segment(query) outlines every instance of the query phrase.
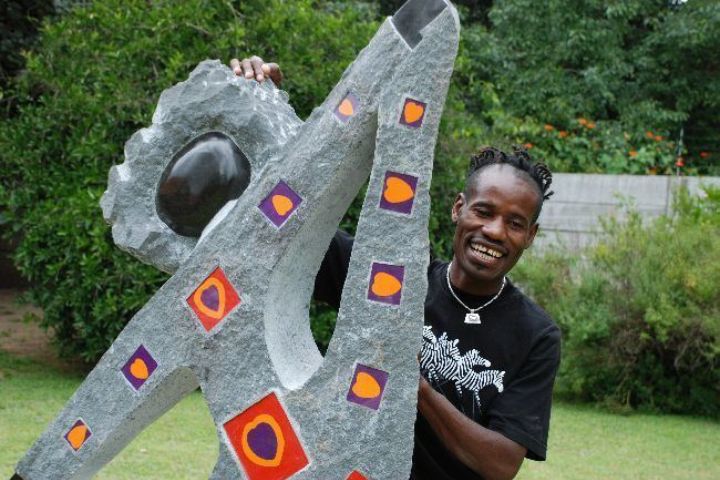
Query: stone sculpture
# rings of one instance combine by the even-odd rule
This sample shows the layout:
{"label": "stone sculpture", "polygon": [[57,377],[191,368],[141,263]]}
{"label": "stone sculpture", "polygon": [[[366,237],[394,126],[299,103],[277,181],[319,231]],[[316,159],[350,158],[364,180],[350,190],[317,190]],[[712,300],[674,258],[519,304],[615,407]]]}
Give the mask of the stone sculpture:
{"label": "stone sculpture", "polygon": [[[218,61],[202,61],[188,79],[162,93],[151,127],[137,132],[126,144],[126,162],[111,169],[108,189],[101,202],[106,219],[113,225],[113,238],[121,248],[174,275],[132,319],[62,411],[17,466],[16,479],[90,478],[138,433],[199,385],[216,424],[221,454],[210,478],[264,480],[307,479],[407,479],[410,469],[428,257],[429,188],[436,135],[457,48],[459,24],[455,9],[443,0],[411,0],[384,23],[321,106],[303,124],[288,105],[286,96],[271,85],[240,79]],[[309,329],[308,306],[316,272],[340,218],[369,175],[369,181],[334,335],[324,359],[317,349]]]}

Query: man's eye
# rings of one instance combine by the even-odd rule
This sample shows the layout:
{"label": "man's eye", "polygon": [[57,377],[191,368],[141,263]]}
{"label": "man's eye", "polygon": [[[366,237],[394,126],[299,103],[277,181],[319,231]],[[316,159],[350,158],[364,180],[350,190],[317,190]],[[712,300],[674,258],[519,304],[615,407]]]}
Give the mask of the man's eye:
{"label": "man's eye", "polygon": [[520,229],[524,229],[525,227],[524,223],[519,221],[511,221],[511,225],[513,228]]}

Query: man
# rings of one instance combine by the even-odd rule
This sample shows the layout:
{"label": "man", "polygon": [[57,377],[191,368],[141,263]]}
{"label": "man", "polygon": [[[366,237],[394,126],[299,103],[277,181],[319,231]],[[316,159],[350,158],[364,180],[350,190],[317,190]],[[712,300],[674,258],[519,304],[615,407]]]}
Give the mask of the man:
{"label": "man", "polygon": [[[411,478],[415,480],[486,479],[509,479],[515,476],[525,458],[545,460],[553,384],[560,357],[560,331],[545,312],[515,287],[506,276],[535,238],[538,228],[537,220],[544,200],[550,196],[551,174],[543,164],[534,164],[525,150],[517,150],[510,155],[492,148],[486,148],[472,158],[464,191],[458,194],[451,213],[455,226],[452,262],[433,260],[428,268],[428,290],[425,306],[425,323],[420,361],[422,375],[418,395],[418,416],[415,428],[415,445]],[[332,243],[317,275],[314,297],[338,308],[352,248],[352,237],[339,231]],[[241,61],[233,58],[231,65],[236,74],[262,81],[269,77],[279,85],[282,75],[277,64],[266,64],[258,56]]]}

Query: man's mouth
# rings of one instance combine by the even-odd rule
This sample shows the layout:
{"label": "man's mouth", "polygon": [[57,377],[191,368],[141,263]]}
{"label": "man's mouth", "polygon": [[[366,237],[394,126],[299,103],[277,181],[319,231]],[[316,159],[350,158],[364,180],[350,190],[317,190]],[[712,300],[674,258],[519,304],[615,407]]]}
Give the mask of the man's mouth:
{"label": "man's mouth", "polygon": [[476,242],[470,242],[470,248],[477,256],[483,260],[488,261],[492,261],[503,257],[505,255],[503,253],[495,249]]}

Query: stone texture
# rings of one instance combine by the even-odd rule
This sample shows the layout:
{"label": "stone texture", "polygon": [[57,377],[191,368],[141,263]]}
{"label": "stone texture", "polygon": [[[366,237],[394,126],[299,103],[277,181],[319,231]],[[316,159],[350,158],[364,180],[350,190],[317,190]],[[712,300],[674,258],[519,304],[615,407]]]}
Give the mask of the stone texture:
{"label": "stone texture", "polygon": [[168,273],[173,273],[190,254],[197,243],[197,238],[178,234],[160,219],[156,206],[156,198],[162,174],[176,155],[197,137],[210,132],[221,132],[233,139],[250,164],[251,176],[259,173],[266,160],[277,155],[283,145],[294,136],[302,123],[288,103],[286,93],[276,89],[268,82],[262,84],[236,76],[218,60],[202,62],[190,75],[189,79],[163,92],[153,117],[153,125],[135,133],[125,145],[125,162],[112,168],[109,175],[108,188],[100,202],[105,220],[112,224],[113,239],[120,248]]}
{"label": "stone texture", "polygon": [[[142,259],[175,274],[135,316],[58,416],[19,464],[16,471],[25,479],[90,477],[140,431],[199,384],[218,428],[220,455],[212,479],[346,479],[354,470],[373,480],[397,480],[409,477],[418,379],[417,355],[421,339],[428,259],[429,190],[436,137],[458,43],[459,23],[455,10],[449,4],[432,19],[424,19],[419,42],[412,49],[389,18],[347,71],[322,105],[301,125],[279,92],[266,82],[263,86],[237,78],[219,62],[202,62],[186,81],[163,93],[151,127],[136,133],[126,146],[126,163],[113,168],[102,208],[118,245]],[[232,138],[251,162],[252,178],[244,194],[221,209],[197,240],[177,235],[156,216],[154,201],[158,179],[173,155],[198,135],[217,130]],[[309,328],[308,305],[317,270],[341,217],[369,174],[369,181],[334,335],[324,359],[316,348]],[[92,433],[76,451],[62,438],[80,418]],[[127,382],[128,371],[141,381]],[[398,174],[389,182],[388,171]]]}

